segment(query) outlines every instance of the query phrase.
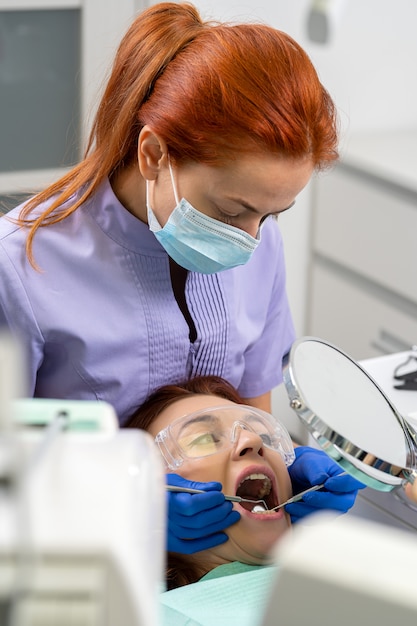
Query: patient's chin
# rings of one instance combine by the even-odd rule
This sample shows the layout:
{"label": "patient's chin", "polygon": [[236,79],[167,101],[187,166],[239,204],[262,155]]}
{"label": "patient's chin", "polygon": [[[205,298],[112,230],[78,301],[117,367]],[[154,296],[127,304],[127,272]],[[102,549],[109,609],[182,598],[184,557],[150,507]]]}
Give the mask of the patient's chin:
{"label": "patient's chin", "polygon": [[238,523],[226,530],[229,540],[217,548],[222,552],[222,557],[230,561],[239,561],[251,565],[266,565],[271,564],[271,556],[273,549],[278,541],[289,532],[290,526],[290,522],[284,516],[279,524],[262,524],[260,530],[259,526],[255,528],[254,523],[246,524],[241,519]]}

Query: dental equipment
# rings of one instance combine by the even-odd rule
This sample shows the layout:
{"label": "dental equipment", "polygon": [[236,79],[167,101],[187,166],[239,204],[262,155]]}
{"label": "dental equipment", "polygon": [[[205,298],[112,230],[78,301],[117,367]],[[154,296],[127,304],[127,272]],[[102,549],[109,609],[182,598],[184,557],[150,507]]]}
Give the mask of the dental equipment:
{"label": "dental equipment", "polygon": [[[170,492],[188,493],[193,494],[198,494],[207,493],[206,491],[202,490],[183,487],[171,485],[166,485],[166,490]],[[253,504],[261,504],[265,506],[265,509],[268,509],[265,501],[261,499],[254,500],[243,498],[238,496],[224,495],[225,499],[232,502],[238,502],[236,503],[247,502]]]}
{"label": "dental equipment", "polygon": [[[255,505],[264,505],[264,512],[260,508],[254,507],[253,512],[257,513],[274,511],[278,510],[288,504],[294,503],[302,499],[305,494],[319,490],[324,487],[324,483],[315,485],[299,493],[273,508],[268,509],[265,501],[261,499],[257,500],[251,500],[237,496],[225,495],[225,499],[234,502],[248,502]],[[170,485],[166,485],[166,490],[172,492],[181,492],[194,494],[207,493],[203,490],[189,488]],[[338,475],[341,476],[347,474],[344,472]]]}
{"label": "dental equipment", "polygon": [[270,511],[274,511],[278,510],[288,504],[294,503],[302,499],[302,497],[306,494],[310,492],[316,491],[324,487],[324,483],[316,485],[315,485],[301,492],[290,498],[284,502],[275,507],[267,510]]}
{"label": "dental equipment", "polygon": [[[320,483],[322,484],[315,485],[297,494],[286,501],[268,511],[274,511],[279,509],[285,506],[285,505],[294,503],[302,499],[305,494],[319,490],[325,486],[325,483]],[[343,476],[347,474],[347,472],[342,472],[336,476]]]}
{"label": "dental equipment", "polygon": [[[266,513],[278,510],[288,504],[294,503],[302,499],[304,495],[310,492],[316,491],[324,487],[324,483],[321,484],[315,485],[301,492],[290,498],[284,502],[270,509],[266,508],[263,511],[260,506],[259,509],[256,505],[252,511],[252,512],[259,513]],[[343,473],[339,475],[344,475],[346,472]]]}
{"label": "dental equipment", "polygon": [[[274,563],[278,565],[275,582],[271,585],[264,615],[260,618],[259,626],[274,626],[278,623],[305,626],[318,623],[322,626],[352,626],[353,622],[383,626],[408,626],[417,624],[417,595],[415,591],[415,576],[417,557],[417,544],[414,533],[350,515],[336,516],[322,512],[312,516],[308,523],[301,521],[275,545],[271,555]],[[294,602],[294,597],[302,598],[302,602]],[[312,620],[312,615],[317,616],[317,620]]]}
{"label": "dental equipment", "polygon": [[320,447],[347,472],[373,489],[388,492],[402,485],[404,479],[411,483],[417,478],[417,429],[403,417],[378,385],[364,369],[340,349],[318,338],[306,337],[295,341],[289,354],[284,360],[283,371],[284,382],[291,406]]}
{"label": "dental equipment", "polygon": [[[37,624],[70,623],[74,626],[122,623],[126,626],[155,626],[159,623],[158,596],[164,584],[164,548],[165,522],[164,473],[160,457],[149,434],[142,431],[119,430],[116,414],[109,404],[102,402],[32,399],[19,399],[12,402],[11,413],[19,466],[12,482],[13,490],[4,488],[0,503],[0,624],[7,626],[33,626]],[[0,469],[9,447],[2,446],[5,435],[0,432]],[[149,503],[151,514],[144,512],[142,501]]]}

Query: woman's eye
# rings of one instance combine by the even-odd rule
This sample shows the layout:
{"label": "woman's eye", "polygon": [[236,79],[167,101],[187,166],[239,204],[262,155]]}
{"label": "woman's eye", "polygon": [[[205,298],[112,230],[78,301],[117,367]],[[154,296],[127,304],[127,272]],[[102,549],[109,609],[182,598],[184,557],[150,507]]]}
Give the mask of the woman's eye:
{"label": "woman's eye", "polygon": [[220,220],[224,223],[229,224],[231,223],[232,217],[220,211],[219,212]]}
{"label": "woman's eye", "polygon": [[216,211],[219,217],[220,221],[225,222],[223,223],[229,224],[235,219],[239,216],[237,215],[233,215],[226,213],[223,211],[218,207],[216,207]]}
{"label": "woman's eye", "polygon": [[270,435],[267,433],[260,433],[259,435],[261,438],[264,444],[269,447],[272,447],[272,443],[273,443],[271,435]]}
{"label": "woman's eye", "polygon": [[217,443],[217,439],[213,433],[206,433],[204,434],[199,436],[189,442],[189,446],[196,447],[194,446],[200,447],[212,445]]}
{"label": "woman's eye", "polygon": [[223,440],[221,433],[208,432],[199,434],[195,433],[184,438],[178,442],[186,457],[192,458],[196,458],[209,455],[214,454],[222,448]]}

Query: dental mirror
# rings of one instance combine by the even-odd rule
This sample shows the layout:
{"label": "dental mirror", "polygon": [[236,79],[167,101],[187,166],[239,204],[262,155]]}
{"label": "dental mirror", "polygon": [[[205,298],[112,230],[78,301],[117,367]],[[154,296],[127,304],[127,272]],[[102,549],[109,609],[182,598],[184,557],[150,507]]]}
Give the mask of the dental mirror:
{"label": "dental mirror", "polygon": [[304,337],[294,343],[283,364],[283,378],[291,406],[321,448],[346,471],[368,486],[381,491],[390,491],[405,480],[412,483],[417,476],[417,434],[412,425],[405,420],[379,386],[363,368],[339,348],[318,338]]}

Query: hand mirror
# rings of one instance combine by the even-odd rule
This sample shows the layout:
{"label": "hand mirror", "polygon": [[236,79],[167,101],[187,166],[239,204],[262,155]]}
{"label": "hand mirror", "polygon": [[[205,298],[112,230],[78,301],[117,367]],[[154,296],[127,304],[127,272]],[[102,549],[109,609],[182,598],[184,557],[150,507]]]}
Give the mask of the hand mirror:
{"label": "hand mirror", "polygon": [[417,434],[412,425],[403,418],[382,390],[363,368],[340,349],[318,338],[304,337],[294,343],[283,364],[283,374],[284,382],[292,407],[320,447],[346,471],[368,486],[381,491],[390,491],[405,480],[412,483],[417,476]]}

